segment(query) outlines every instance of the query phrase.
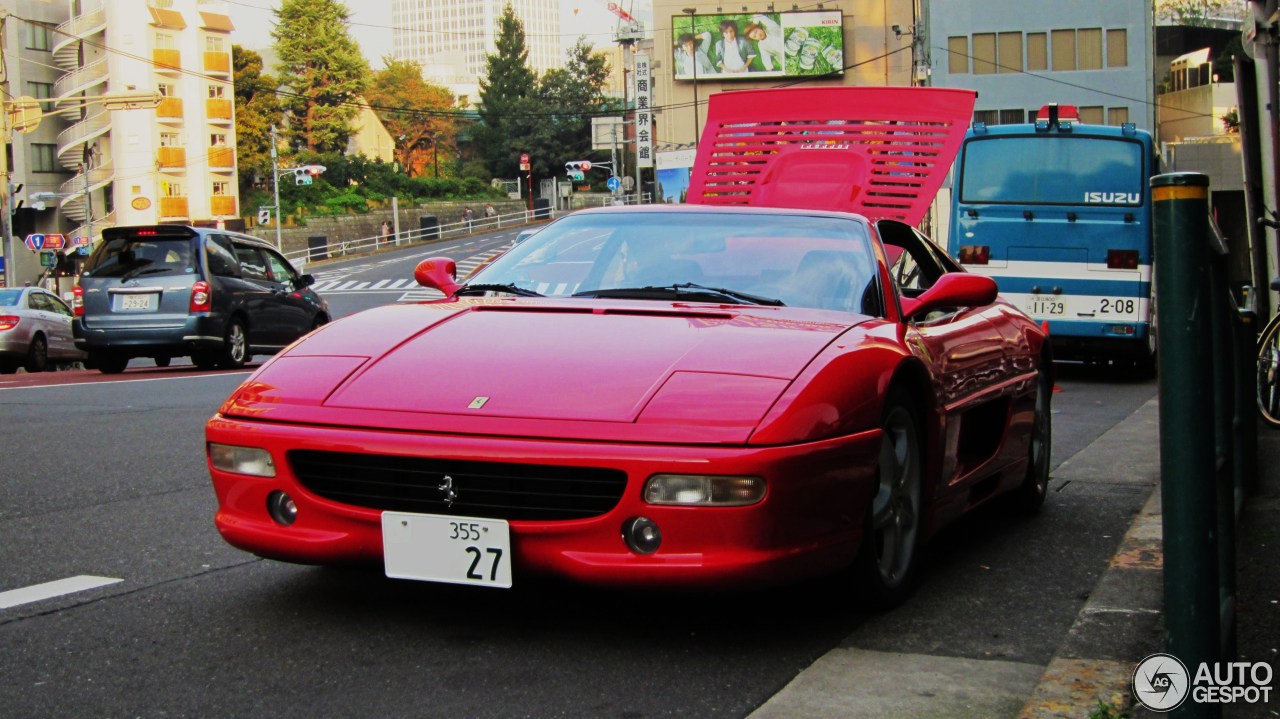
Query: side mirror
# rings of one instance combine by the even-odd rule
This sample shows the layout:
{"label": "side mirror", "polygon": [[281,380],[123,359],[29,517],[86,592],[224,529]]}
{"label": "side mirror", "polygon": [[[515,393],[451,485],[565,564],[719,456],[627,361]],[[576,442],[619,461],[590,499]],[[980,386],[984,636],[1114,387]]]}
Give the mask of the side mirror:
{"label": "side mirror", "polygon": [[307,287],[311,286],[315,284],[315,277],[310,274],[304,274],[299,276],[299,287]]}
{"label": "side mirror", "polygon": [[447,297],[452,296],[460,286],[456,279],[456,264],[454,260],[444,257],[428,258],[418,264],[414,272],[415,280],[422,286],[441,291]]}
{"label": "side mirror", "polygon": [[943,274],[931,288],[916,298],[902,298],[901,302],[904,315],[907,319],[917,315],[925,314],[936,309],[950,307],[971,307],[984,306],[994,302],[998,294],[998,288],[996,282],[988,276],[959,272]]}

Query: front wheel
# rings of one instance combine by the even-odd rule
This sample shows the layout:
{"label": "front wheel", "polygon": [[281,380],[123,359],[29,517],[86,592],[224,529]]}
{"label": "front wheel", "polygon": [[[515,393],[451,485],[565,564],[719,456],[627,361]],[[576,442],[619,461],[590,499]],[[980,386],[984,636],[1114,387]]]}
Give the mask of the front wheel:
{"label": "front wheel", "polygon": [[1052,417],[1051,413],[1052,383],[1049,378],[1047,370],[1042,368],[1038,377],[1033,420],[1028,441],[1028,454],[1026,475],[1024,481],[1015,491],[1016,500],[1020,509],[1028,513],[1037,513],[1044,503],[1050,479],[1050,464],[1052,444]]}
{"label": "front wheel", "polygon": [[864,528],[862,545],[854,566],[854,576],[861,598],[872,609],[888,609],[902,603],[910,595],[915,575],[917,547],[923,512],[922,499],[922,450],[920,436],[920,421],[908,394],[896,388],[888,394],[881,424],[882,436],[878,465],[878,482]]}
{"label": "front wheel", "polygon": [[1280,314],[1268,323],[1258,341],[1257,366],[1257,405],[1261,416],[1265,423],[1273,428],[1280,429],[1280,387],[1277,383],[1277,374],[1280,370]]}

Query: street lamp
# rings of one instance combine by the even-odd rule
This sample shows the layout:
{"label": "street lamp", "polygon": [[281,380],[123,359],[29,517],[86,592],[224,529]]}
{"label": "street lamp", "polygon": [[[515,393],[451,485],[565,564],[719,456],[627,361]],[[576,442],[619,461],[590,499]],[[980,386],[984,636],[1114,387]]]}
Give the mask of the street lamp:
{"label": "street lamp", "polygon": [[694,103],[693,107],[695,130],[695,148],[700,138],[699,123],[697,65],[697,54],[698,46],[697,37],[695,33],[694,16],[697,13],[696,8],[683,8],[682,13],[690,15],[690,34],[694,36],[694,52],[692,60],[693,72],[693,87]]}

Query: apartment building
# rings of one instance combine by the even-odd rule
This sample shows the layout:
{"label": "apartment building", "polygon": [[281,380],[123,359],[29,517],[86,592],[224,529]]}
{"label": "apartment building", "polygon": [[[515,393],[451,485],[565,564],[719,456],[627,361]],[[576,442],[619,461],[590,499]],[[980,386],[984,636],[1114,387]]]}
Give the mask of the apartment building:
{"label": "apartment building", "polygon": [[[57,165],[73,175],[58,187],[60,213],[74,226],[67,234],[99,237],[104,226],[179,222],[207,226],[239,222],[230,34],[233,28],[224,3],[187,0],[65,0],[55,3],[70,13],[50,34],[49,49],[51,63],[61,71],[53,86],[53,108],[62,126],[53,153]],[[155,93],[160,101],[122,106],[112,98]]]}
{"label": "apartment building", "polygon": [[992,0],[982,3],[927,3],[924,30],[930,85],[974,89],[979,93],[974,119],[992,125],[1033,121],[1036,111],[1048,102],[1078,106],[1082,123],[1118,125],[1129,121],[1148,131],[1155,131],[1153,48],[1153,5],[1148,2],[1115,2],[1111,0],[1085,0],[1069,3],[1028,3],[1015,0]]}

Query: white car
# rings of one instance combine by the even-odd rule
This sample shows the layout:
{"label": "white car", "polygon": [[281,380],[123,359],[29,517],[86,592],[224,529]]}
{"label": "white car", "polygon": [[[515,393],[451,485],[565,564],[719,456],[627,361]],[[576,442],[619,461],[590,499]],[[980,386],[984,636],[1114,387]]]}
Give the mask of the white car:
{"label": "white car", "polygon": [[0,374],[14,374],[19,366],[25,368],[27,372],[43,372],[53,363],[67,363],[85,360],[85,353],[75,347],[72,336],[72,310],[64,301],[52,293],[37,287],[0,288]]}

